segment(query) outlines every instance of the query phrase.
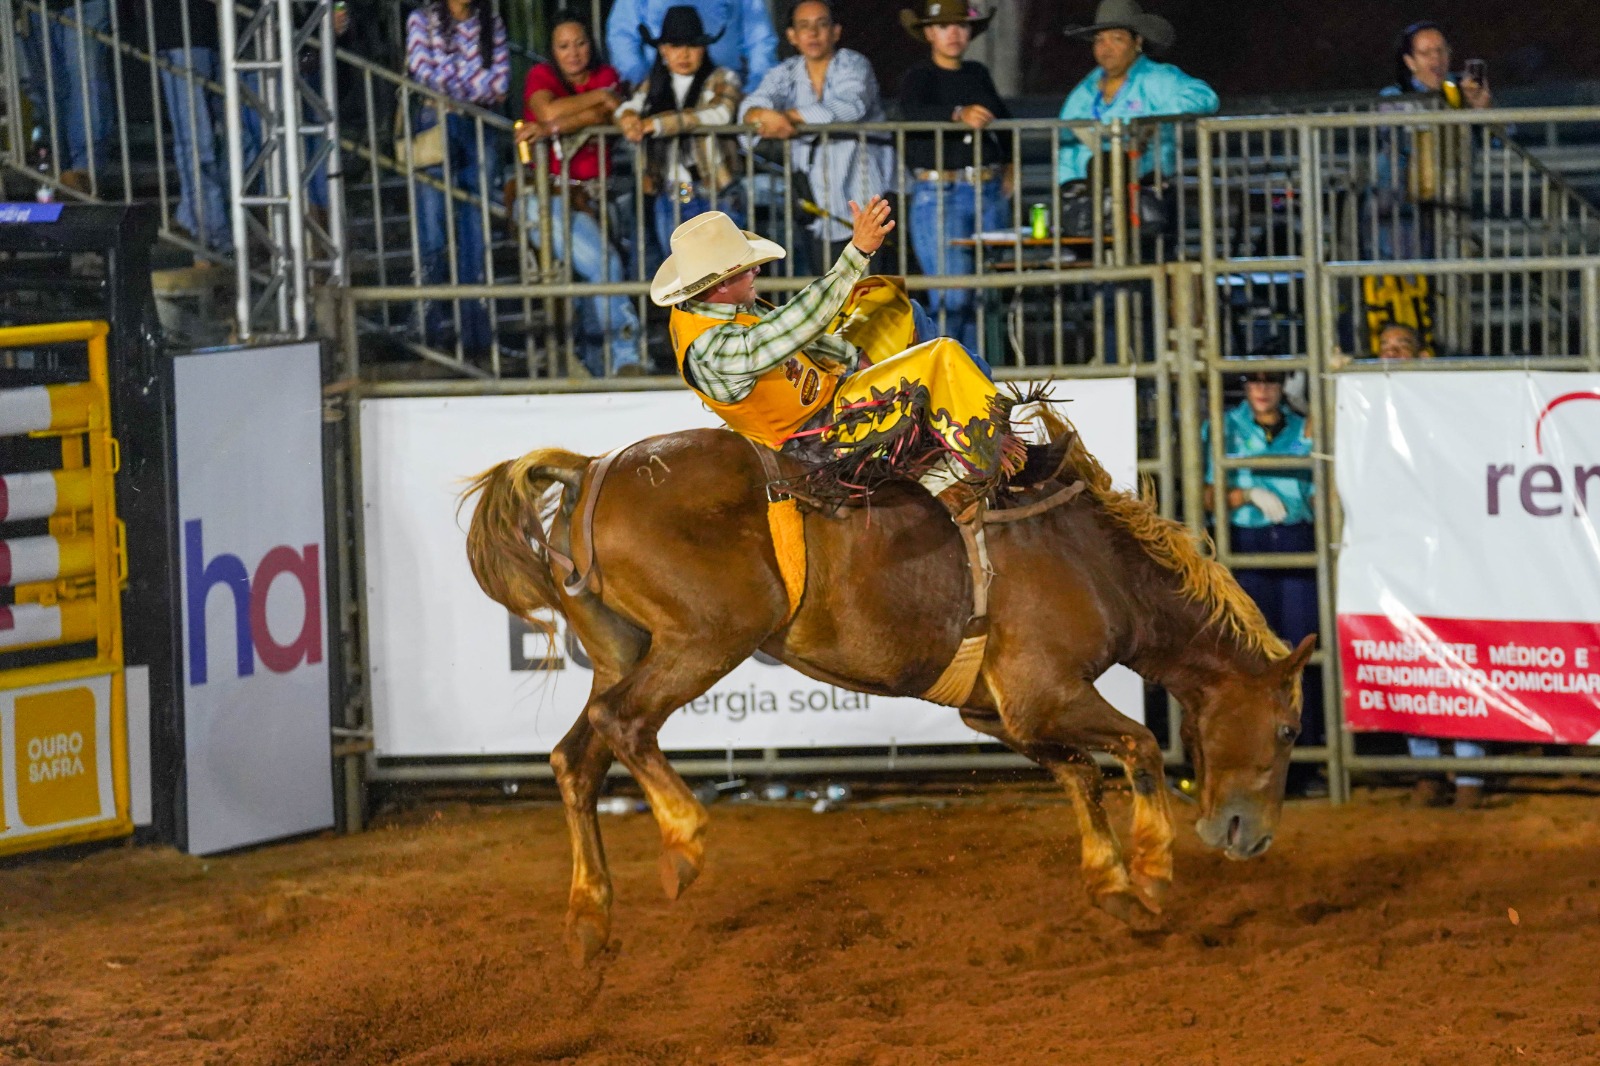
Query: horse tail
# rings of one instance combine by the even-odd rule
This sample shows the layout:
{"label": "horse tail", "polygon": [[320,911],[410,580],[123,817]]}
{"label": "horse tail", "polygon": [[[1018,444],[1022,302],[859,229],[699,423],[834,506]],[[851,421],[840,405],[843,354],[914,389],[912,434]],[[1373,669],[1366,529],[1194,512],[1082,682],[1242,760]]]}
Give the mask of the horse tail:
{"label": "horse tail", "polygon": [[552,485],[563,484],[576,494],[591,458],[560,449],[537,449],[517,459],[501,462],[471,479],[461,496],[461,504],[478,494],[467,536],[467,552],[471,569],[482,590],[492,599],[536,627],[543,624],[532,615],[540,607],[562,612],[541,515],[543,499]]}

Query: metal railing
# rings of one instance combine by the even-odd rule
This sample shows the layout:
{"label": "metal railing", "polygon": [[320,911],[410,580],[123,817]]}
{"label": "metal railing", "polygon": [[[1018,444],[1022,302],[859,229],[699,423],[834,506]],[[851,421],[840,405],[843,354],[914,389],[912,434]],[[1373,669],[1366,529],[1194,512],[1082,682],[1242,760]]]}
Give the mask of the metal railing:
{"label": "metal railing", "polygon": [[[970,307],[976,344],[1003,377],[1128,375],[1138,380],[1140,470],[1155,480],[1162,511],[1215,534],[1218,557],[1232,566],[1316,568],[1322,615],[1321,685],[1331,745],[1296,751],[1297,760],[1327,762],[1336,799],[1344,795],[1350,770],[1416,770],[1437,764],[1367,756],[1343,730],[1339,709],[1330,546],[1338,542],[1339,512],[1329,472],[1333,379],[1371,346],[1373,328],[1409,307],[1441,357],[1399,369],[1520,365],[1593,370],[1600,366],[1600,225],[1593,207],[1516,140],[1533,131],[1549,142],[1600,123],[1600,108],[1546,108],[1491,112],[1373,111],[1124,123],[1000,122],[990,128],[1011,164],[1004,200],[984,181],[969,193],[947,180],[919,184],[903,164],[914,138],[932,138],[932,169],[942,171],[970,130],[948,123],[884,123],[821,127],[791,141],[752,143],[746,125],[695,131],[739,149],[736,181],[715,195],[793,253],[761,285],[770,296],[796,290],[832,261],[837,181],[861,181],[869,149],[890,157],[886,190],[898,199],[898,228],[878,259],[879,270],[908,273],[916,295],[972,293],[960,312],[939,300],[937,317],[945,331]],[[648,280],[660,255],[644,169],[614,127],[582,131],[600,154],[599,179],[586,185],[572,180],[573,137],[552,166],[552,142],[536,142],[528,165],[512,165],[514,125],[502,115],[449,99],[361,56],[336,50],[335,75],[358,87],[337,125],[346,206],[339,219],[346,285],[307,279],[333,300],[347,418],[353,429],[360,397],[663,387],[664,378],[620,377],[616,331],[585,335],[585,302],[621,298],[632,310],[642,352],[661,352],[664,315],[647,302]],[[67,196],[161,199],[164,238],[218,256],[175,224],[160,75],[215,104],[223,85],[122,38],[114,5],[104,28],[85,18],[89,0],[53,8],[38,0],[0,0],[0,18],[55,27],[77,37],[77,76],[59,90],[49,49],[39,63],[51,76],[37,120],[25,122],[17,38],[0,38],[3,165]],[[1276,466],[1310,471],[1319,501],[1315,554],[1249,557],[1233,550],[1220,498],[1205,508],[1203,423],[1223,417],[1230,375],[1245,367],[1303,371],[1316,446],[1308,460],[1231,459],[1210,445],[1213,470]],[[93,46],[103,47],[114,103],[108,152],[85,168],[85,191],[64,180],[65,105],[73,95],[89,116]],[[418,166],[395,146],[412,141],[425,111],[446,124],[481,165]],[[918,213],[940,245],[958,239],[971,268],[920,275],[911,218]],[[146,63],[156,151],[145,152],[129,91],[124,63]],[[1088,148],[1082,191],[1062,197],[1056,159],[1074,138]],[[591,221],[601,248],[616,247],[617,271],[580,271],[576,249]],[[1597,770],[1596,760],[1471,762],[1482,769]],[[53,146],[40,172],[26,154],[34,124]],[[858,162],[839,170],[810,164],[845,145]],[[997,161],[979,137],[972,162],[978,174]],[[1044,237],[1032,238],[1032,204],[1044,204]],[[974,218],[966,234],[945,229],[957,212]],[[591,216],[573,202],[578,187],[597,205]],[[245,263],[257,280],[273,276],[270,263]],[[1181,759],[1174,717],[1167,754]],[[444,380],[417,380],[418,367]],[[359,500],[359,471],[347,488]]]}

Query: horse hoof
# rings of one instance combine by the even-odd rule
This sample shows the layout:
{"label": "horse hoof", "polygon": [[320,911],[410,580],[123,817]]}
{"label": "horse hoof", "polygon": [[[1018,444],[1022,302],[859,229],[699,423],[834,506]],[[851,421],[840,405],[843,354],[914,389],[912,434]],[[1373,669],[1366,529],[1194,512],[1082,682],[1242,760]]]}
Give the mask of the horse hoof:
{"label": "horse hoof", "polygon": [[667,897],[671,900],[676,900],[697,878],[700,872],[700,864],[683,851],[676,848],[668,848],[662,852],[659,869],[663,888]]}
{"label": "horse hoof", "polygon": [[1158,913],[1151,911],[1145,901],[1132,891],[1118,890],[1098,896],[1094,901],[1096,905],[1110,915],[1137,932],[1148,932],[1158,928],[1160,924]]}
{"label": "horse hoof", "polygon": [[567,924],[567,946],[569,955],[574,965],[580,968],[586,967],[604,950],[609,940],[609,920],[597,915],[585,914],[570,917]]}
{"label": "horse hoof", "polygon": [[1170,880],[1142,877],[1136,874],[1132,878],[1133,890],[1139,901],[1150,914],[1159,916],[1163,914],[1165,897],[1170,887]]}

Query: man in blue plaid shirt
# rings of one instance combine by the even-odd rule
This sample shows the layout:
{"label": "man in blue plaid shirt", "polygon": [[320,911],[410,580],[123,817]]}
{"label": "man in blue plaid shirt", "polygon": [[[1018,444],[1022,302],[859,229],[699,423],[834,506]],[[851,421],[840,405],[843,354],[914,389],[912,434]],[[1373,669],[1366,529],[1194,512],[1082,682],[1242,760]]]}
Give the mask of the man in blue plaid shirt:
{"label": "man in blue plaid shirt", "polygon": [[827,244],[816,258],[822,266],[834,262],[851,236],[849,202],[866,203],[872,196],[887,193],[893,185],[894,154],[883,133],[876,140],[841,131],[835,136],[817,136],[816,126],[886,121],[878,84],[869,60],[859,52],[838,46],[843,31],[828,0],[799,0],[792,8],[786,38],[799,53],[769,70],[754,91],[740,101],[739,120],[757,125],[759,138],[798,139],[793,152],[794,163],[808,179],[812,197],[826,214],[812,222],[811,233]]}

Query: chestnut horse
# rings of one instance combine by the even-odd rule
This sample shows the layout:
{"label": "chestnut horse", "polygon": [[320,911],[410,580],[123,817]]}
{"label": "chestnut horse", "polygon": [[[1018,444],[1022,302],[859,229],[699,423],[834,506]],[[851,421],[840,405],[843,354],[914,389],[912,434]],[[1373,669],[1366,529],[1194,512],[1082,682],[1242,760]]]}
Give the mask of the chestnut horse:
{"label": "chestnut horse", "polygon": [[[973,599],[966,550],[945,510],[917,485],[892,483],[877,491],[870,509],[804,517],[809,566],[803,598],[793,619],[767,523],[767,476],[751,443],[727,430],[691,430],[643,440],[619,452],[593,506],[591,545],[571,515],[595,491],[592,459],[553,448],[535,451],[480,473],[463,496],[480,493],[467,536],[470,565],[484,592],[518,616],[549,607],[563,614],[593,661],[594,683],[587,707],[550,757],[564,802],[575,859],[566,930],[575,959],[586,963],[609,942],[612,892],[595,808],[612,757],[620,758],[647,796],[662,835],[662,886],[675,899],[702,870],[707,813],[656,745],[660,725],[758,649],[825,683],[875,694],[922,694],[945,668],[962,637]],[[1122,663],[1171,692],[1185,708],[1184,737],[1200,783],[1198,832],[1204,843],[1240,860],[1267,850],[1280,814],[1287,766],[1300,719],[1300,676],[1315,638],[1289,652],[1225,568],[1202,555],[1187,528],[1160,517],[1146,499],[1121,491],[1073,435],[1064,470],[1088,486],[1066,504],[1024,520],[988,526],[990,634],[977,685],[960,710],[963,721],[1045,767],[1071,795],[1081,835],[1082,870],[1092,902],[1131,924],[1158,913],[1172,877],[1173,822],[1164,785],[1162,753],[1149,729],[1114,710],[1092,684],[1111,664]],[[1121,761],[1132,786],[1132,847],[1125,852],[1103,809],[1095,750]],[[596,562],[595,578],[574,595],[553,575],[548,549]],[[1071,426],[1045,409],[1058,443]]]}

